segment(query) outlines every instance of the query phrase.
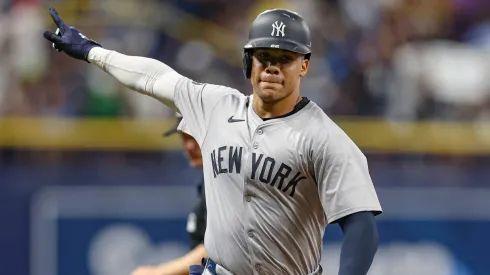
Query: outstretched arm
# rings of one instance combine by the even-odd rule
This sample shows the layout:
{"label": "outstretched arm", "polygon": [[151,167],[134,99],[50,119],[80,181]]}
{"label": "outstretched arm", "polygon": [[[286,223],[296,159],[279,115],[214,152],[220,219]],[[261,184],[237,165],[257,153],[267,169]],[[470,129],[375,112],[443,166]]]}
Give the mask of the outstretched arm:
{"label": "outstretched arm", "polygon": [[175,108],[174,99],[174,91],[178,81],[183,77],[174,70],[162,62],[150,58],[135,56],[130,56],[119,53],[115,51],[105,49],[97,42],[88,38],[74,27],[66,25],[55,9],[50,8],[49,12],[58,29],[55,33],[47,31],[43,34],[46,39],[53,43],[53,48],[70,56],[76,59],[82,60],[93,63],[112,76],[125,86],[136,91],[153,97],[159,100],[171,108]]}
{"label": "outstretched arm", "polygon": [[135,91],[148,95],[157,99],[169,107],[174,108],[174,95],[177,82],[182,76],[170,67],[163,63],[154,59],[136,56],[130,56],[110,50],[99,47],[94,47],[89,51],[87,61],[93,63],[112,76],[125,86]]}
{"label": "outstretched arm", "polygon": [[153,97],[182,114],[186,121],[185,130],[202,145],[207,132],[209,123],[216,105],[224,97],[231,94],[240,95],[237,90],[223,86],[196,82],[179,74],[174,70],[162,62],[150,58],[135,56],[130,56],[102,48],[100,44],[88,38],[74,27],[66,25],[55,10],[51,8],[49,12],[58,29],[55,33],[48,31],[44,32],[44,37],[51,42],[55,49],[66,54],[71,57],[94,64],[112,76],[125,86],[140,93]]}

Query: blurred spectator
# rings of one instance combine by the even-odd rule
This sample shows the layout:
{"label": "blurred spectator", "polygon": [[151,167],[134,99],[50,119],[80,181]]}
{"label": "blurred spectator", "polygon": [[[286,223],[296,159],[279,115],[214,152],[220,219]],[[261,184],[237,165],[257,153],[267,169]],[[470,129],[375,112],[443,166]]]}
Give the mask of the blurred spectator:
{"label": "blurred spectator", "polygon": [[313,53],[307,81],[303,82],[302,92],[333,116],[372,116],[390,120],[416,120],[431,119],[454,120],[474,120],[487,117],[489,113],[488,57],[490,45],[490,5],[484,0],[311,0],[235,1],[233,5],[221,0],[193,0],[177,1],[149,0],[144,2],[133,0],[81,1],[18,1],[1,1],[0,26],[7,31],[0,33],[0,70],[0,115],[125,117],[148,119],[173,117],[173,112],[154,99],[128,91],[107,76],[94,73],[92,67],[66,58],[52,50],[41,34],[46,25],[51,23],[43,13],[47,5],[58,7],[66,16],[65,20],[77,26],[85,33],[108,47],[130,55],[148,56],[162,61],[197,81],[231,86],[247,94],[251,93],[250,84],[242,75],[241,51],[251,20],[263,10],[276,7],[291,8],[302,14],[310,25],[313,39]]}

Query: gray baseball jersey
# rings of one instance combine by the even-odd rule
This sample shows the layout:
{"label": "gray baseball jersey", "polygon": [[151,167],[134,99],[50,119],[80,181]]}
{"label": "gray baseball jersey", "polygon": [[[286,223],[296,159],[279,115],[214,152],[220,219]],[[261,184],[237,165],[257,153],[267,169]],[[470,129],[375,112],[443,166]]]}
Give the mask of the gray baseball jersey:
{"label": "gray baseball jersey", "polygon": [[309,274],[318,269],[322,250],[322,238],[327,224],[347,215],[361,211],[382,212],[369,172],[366,158],[353,142],[314,102],[310,102],[299,111],[285,117],[263,121],[252,109],[252,96],[247,96],[229,87],[197,83],[183,76],[176,85],[174,103],[184,118],[178,129],[191,135],[200,143],[204,161],[203,166],[208,214],[207,227],[205,235],[205,248],[210,258],[236,275],[263,274]]}

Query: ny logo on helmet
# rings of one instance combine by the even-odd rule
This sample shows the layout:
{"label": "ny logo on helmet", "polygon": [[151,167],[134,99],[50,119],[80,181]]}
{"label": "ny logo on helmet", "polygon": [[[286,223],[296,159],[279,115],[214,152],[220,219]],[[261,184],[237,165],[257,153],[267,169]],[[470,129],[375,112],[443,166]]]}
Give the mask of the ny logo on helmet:
{"label": "ny logo on helmet", "polygon": [[284,34],[284,30],[286,26],[283,22],[278,23],[278,21],[275,21],[272,25],[273,29],[272,30],[271,36],[280,36],[284,37],[285,33]]}

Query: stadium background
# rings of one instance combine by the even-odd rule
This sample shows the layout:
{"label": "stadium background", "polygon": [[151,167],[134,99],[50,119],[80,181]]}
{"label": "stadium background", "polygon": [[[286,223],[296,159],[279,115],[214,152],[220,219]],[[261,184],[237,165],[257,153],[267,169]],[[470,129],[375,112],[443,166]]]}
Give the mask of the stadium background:
{"label": "stadium background", "polygon": [[[1,0],[0,6],[0,210],[0,275],[124,275],[140,264],[151,264],[183,254],[187,250],[186,215],[196,198],[196,183],[201,173],[190,168],[181,152],[178,137],[164,138],[160,135],[174,123],[173,113],[155,100],[126,90],[93,66],[72,60],[54,51],[41,35],[45,29],[54,29],[46,9],[54,5],[68,24],[76,26],[106,47],[128,54],[157,58],[197,81],[228,85],[250,94],[250,86],[242,76],[240,54],[252,19],[262,10],[275,7],[292,8],[301,13],[312,27],[313,55],[309,74],[302,83],[302,93],[316,102],[345,129],[368,156],[371,172],[385,213],[379,217],[381,244],[370,275],[490,275],[487,252],[490,245],[490,50],[490,2],[486,0],[299,0],[293,1],[225,0],[45,0]],[[335,274],[341,237],[338,226],[327,227],[323,260],[327,275]]]}

